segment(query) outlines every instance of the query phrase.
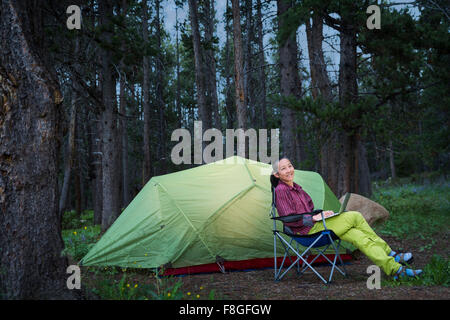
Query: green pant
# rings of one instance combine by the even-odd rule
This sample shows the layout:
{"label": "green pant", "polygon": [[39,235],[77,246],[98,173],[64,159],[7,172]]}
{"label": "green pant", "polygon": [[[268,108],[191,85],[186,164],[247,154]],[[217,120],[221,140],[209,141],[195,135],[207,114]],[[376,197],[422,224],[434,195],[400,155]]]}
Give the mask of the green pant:
{"label": "green pant", "polygon": [[[352,244],[368,257],[371,261],[381,268],[387,275],[392,275],[397,272],[401,265],[400,263],[395,262],[395,259],[389,255],[391,249],[387,243],[378,236],[368,224],[360,212],[354,211],[347,211],[349,212],[344,212],[339,215],[325,220],[327,228],[331,230],[341,239]],[[315,223],[309,233],[310,234],[324,230],[322,221],[320,221]]]}

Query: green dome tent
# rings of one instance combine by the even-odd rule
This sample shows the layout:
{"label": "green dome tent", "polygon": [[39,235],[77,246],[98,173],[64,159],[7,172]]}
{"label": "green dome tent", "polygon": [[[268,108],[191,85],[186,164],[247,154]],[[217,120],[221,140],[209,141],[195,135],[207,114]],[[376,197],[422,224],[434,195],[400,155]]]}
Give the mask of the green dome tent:
{"label": "green dome tent", "polygon": [[[173,274],[207,271],[216,271],[218,265],[227,269],[244,269],[273,266],[273,220],[270,219],[271,195],[269,176],[271,172],[271,165],[234,156],[223,160],[190,169],[151,178],[140,192],[95,245],[79,263],[85,266],[115,266],[135,268],[164,268]],[[340,204],[338,200],[318,173],[296,170],[295,181],[311,196],[316,208],[327,210],[339,210]],[[350,244],[343,243],[344,247],[351,248]],[[282,252],[281,243],[276,252]]]}

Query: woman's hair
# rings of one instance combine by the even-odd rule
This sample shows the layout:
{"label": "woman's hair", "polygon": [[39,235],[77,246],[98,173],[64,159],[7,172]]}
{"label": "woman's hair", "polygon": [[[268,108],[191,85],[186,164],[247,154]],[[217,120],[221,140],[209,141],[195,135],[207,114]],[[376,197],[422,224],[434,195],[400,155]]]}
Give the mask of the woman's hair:
{"label": "woman's hair", "polygon": [[272,168],[273,170],[272,174],[277,173],[278,173],[278,169],[279,163],[281,160],[285,159],[289,161],[290,161],[287,157],[283,157],[277,160],[272,164]]}
{"label": "woman's hair", "polygon": [[279,178],[275,177],[274,173],[278,173],[278,166],[280,161],[284,159],[290,161],[288,158],[284,157],[280,159],[275,161],[272,165],[273,171],[270,177],[270,180],[271,184],[274,188],[278,185],[279,181]]}
{"label": "woman's hair", "polygon": [[270,181],[273,188],[276,188],[279,182],[279,178],[275,177],[272,173],[270,176]]}

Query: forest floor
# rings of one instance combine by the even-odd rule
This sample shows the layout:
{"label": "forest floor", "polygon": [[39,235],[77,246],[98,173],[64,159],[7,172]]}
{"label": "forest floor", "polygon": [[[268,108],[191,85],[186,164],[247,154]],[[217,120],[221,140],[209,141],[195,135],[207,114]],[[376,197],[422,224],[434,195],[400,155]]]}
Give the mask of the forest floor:
{"label": "forest floor", "polygon": [[[428,286],[411,284],[405,282],[397,284],[381,272],[382,281],[380,289],[367,289],[367,279],[371,274],[367,274],[367,267],[373,264],[368,258],[360,254],[358,260],[354,259],[345,267],[348,275],[345,279],[339,272],[334,273],[332,284],[326,285],[311,271],[306,272],[302,277],[298,277],[294,268],[279,282],[274,282],[274,269],[268,269],[243,272],[233,272],[198,275],[191,275],[183,277],[183,289],[196,293],[203,291],[215,290],[221,298],[237,300],[246,299],[293,300],[316,299],[365,299],[412,299],[416,300],[429,299],[450,299],[450,287],[432,285]],[[392,237],[383,237],[394,248],[405,248],[414,253],[414,261],[412,265],[416,268],[423,268],[431,259],[434,253],[448,258],[449,249],[448,232],[437,236],[442,239],[428,250],[422,252],[418,250],[429,244],[424,240],[418,239],[414,241],[399,240]],[[316,269],[323,275],[328,275],[331,268],[327,266],[320,266]],[[198,289],[203,286],[203,290]]]}
{"label": "forest floor", "polygon": [[[310,269],[300,278],[293,267],[281,281],[274,282],[274,268],[256,270],[163,277],[156,277],[154,273],[147,269],[123,269],[115,267],[82,267],[82,282],[87,299],[112,299],[201,300],[316,300],[320,299],[335,300],[450,300],[450,257],[449,253],[450,199],[450,182],[443,182],[435,184],[419,185],[414,183],[389,186],[378,186],[371,199],[381,204],[390,212],[389,220],[373,229],[397,252],[412,252],[414,256],[412,268],[425,270],[418,279],[409,279],[395,281],[381,271],[381,289],[369,289],[367,285],[369,277],[373,274],[367,272],[367,267],[374,264],[361,253],[355,252],[354,257],[346,266],[348,276],[344,278],[339,272],[335,271],[332,284],[325,285]],[[88,212],[80,218],[69,213],[65,216],[63,236],[66,246],[66,252],[70,263],[74,264],[85,255],[100,236],[100,226],[92,224],[92,212]],[[330,270],[330,266],[317,266],[317,270],[326,277]]]}
{"label": "forest floor", "polygon": [[[345,278],[336,270],[331,284],[325,285],[315,274],[308,270],[302,277],[298,277],[294,267],[280,282],[275,282],[273,278],[274,272],[273,268],[247,271],[238,271],[157,278],[151,273],[128,270],[124,272],[112,271],[99,272],[81,271],[89,275],[83,280],[91,288],[98,286],[90,292],[96,293],[88,299],[104,298],[115,299],[142,299],[150,290],[154,296],[148,295],[147,299],[225,300],[399,300],[450,300],[450,288],[446,285],[425,284],[414,280],[397,282],[392,280],[381,271],[381,289],[368,289],[367,280],[371,274],[367,273],[367,266],[374,264],[366,257],[356,251],[355,258],[345,265],[348,276]],[[394,248],[403,248],[414,253],[414,261],[411,267],[423,269],[432,259],[433,255],[449,258],[449,235],[447,231],[436,235],[437,240],[431,247],[428,240],[419,238],[406,240],[384,235],[385,240]],[[326,277],[330,270],[330,266],[317,266],[317,270]],[[135,286],[151,288],[144,291],[143,295],[136,292],[129,294]],[[108,290],[116,292],[105,294],[106,282],[114,281],[115,286],[110,285]],[[102,292],[98,291],[99,284],[103,285]],[[449,277],[447,268],[445,277]],[[124,288],[119,294],[120,287]],[[124,282],[124,273],[127,277]],[[124,289],[128,294],[123,293]]]}

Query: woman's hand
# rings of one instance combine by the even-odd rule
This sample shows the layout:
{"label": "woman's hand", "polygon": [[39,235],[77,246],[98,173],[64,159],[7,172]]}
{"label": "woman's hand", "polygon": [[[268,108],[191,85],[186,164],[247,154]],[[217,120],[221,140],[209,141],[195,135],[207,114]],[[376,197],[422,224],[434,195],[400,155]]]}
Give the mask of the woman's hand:
{"label": "woman's hand", "polygon": [[[317,214],[312,217],[313,221],[317,222],[318,221],[322,220],[322,216],[321,214]],[[323,215],[325,219],[326,218],[333,214],[334,212],[329,210],[327,211],[323,211]]]}

